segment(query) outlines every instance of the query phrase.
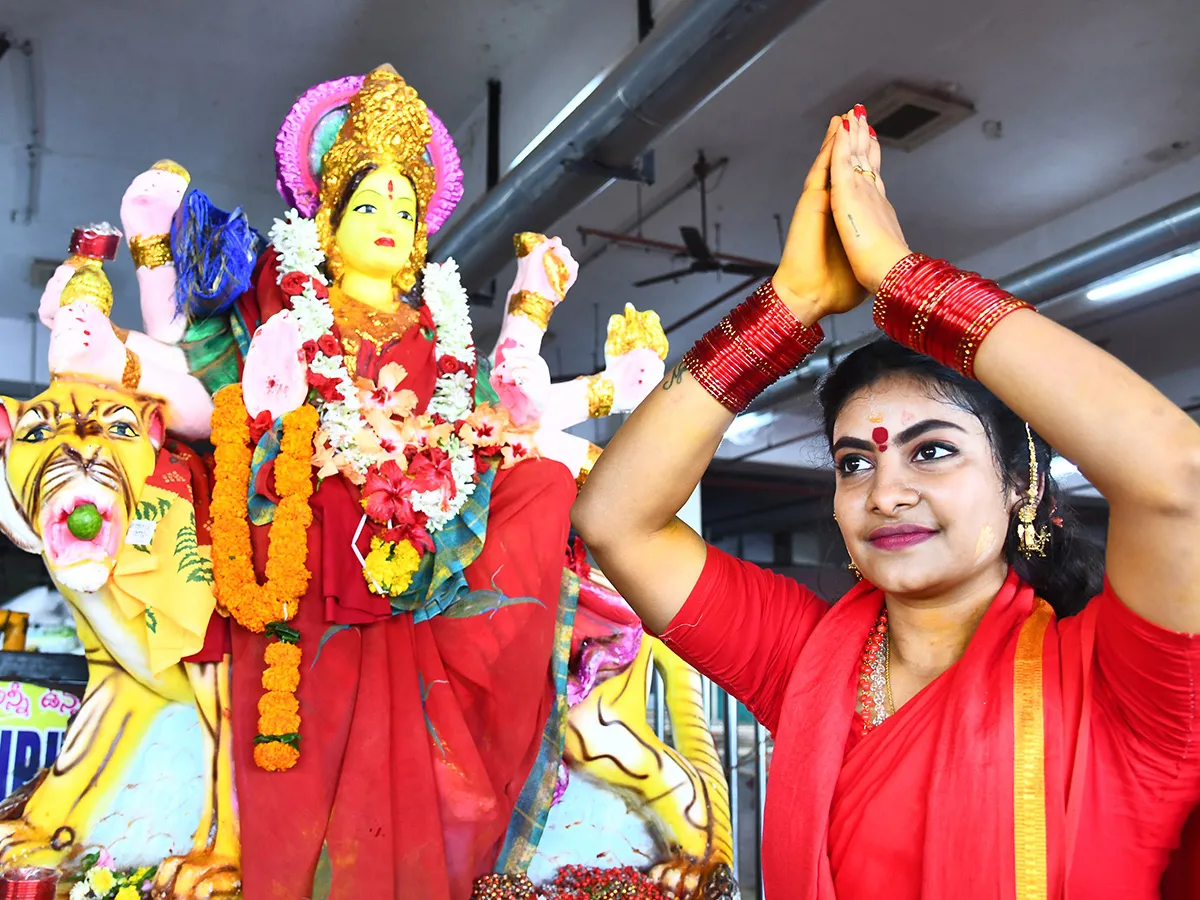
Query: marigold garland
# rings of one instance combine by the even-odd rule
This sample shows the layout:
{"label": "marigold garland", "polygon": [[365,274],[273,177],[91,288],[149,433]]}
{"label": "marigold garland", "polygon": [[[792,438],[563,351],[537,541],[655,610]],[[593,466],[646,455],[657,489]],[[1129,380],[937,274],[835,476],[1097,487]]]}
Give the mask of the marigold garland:
{"label": "marigold garland", "polygon": [[269,771],[284,771],[293,767],[299,759],[299,751],[291,745],[279,742],[273,741],[265,743],[259,743],[254,746],[254,756],[255,762],[259,767]]}
{"label": "marigold garland", "polygon": [[[220,390],[214,398],[212,440],[215,448],[216,476],[211,507],[214,585],[217,600],[241,626],[259,634],[275,623],[285,623],[295,616],[311,575],[307,567],[307,531],[312,521],[311,507],[313,441],[320,421],[316,409],[306,404],[284,416],[281,450],[274,464],[275,487],[280,498],[271,528],[265,584],[259,584],[254,567],[247,504],[253,448],[241,384],[234,384]],[[259,767],[276,772],[293,767],[298,759],[298,706],[293,695],[299,685],[300,648],[289,640],[276,640],[267,647],[262,682],[267,692],[260,704],[259,735],[253,752]]]}

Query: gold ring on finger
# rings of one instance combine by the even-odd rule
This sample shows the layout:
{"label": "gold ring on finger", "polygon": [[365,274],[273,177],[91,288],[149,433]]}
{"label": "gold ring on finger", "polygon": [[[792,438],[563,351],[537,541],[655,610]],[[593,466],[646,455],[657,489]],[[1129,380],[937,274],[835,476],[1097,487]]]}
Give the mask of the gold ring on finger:
{"label": "gold ring on finger", "polygon": [[877,174],[872,170],[860,165],[854,165],[854,171],[859,174],[869,176],[873,181],[877,180]]}

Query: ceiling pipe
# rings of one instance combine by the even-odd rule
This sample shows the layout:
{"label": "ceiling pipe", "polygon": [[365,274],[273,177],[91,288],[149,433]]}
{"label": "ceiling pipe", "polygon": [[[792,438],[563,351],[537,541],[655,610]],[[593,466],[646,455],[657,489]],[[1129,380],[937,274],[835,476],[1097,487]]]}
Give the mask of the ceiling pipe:
{"label": "ceiling pipe", "polygon": [[695,111],[770,47],[783,32],[821,0],[692,0],[678,5],[543,142],[505,176],[472,210],[445,230],[430,254],[435,259],[455,258],[468,291],[480,289],[512,259],[512,234],[548,228],[609,183],[615,172],[633,166],[650,144]]}
{"label": "ceiling pipe", "polygon": [[[1196,194],[1000,279],[999,285],[1013,295],[1042,309],[1048,317],[1064,323],[1074,319],[1079,310],[1078,304],[1057,304],[1050,301],[1200,241],[1200,194]],[[791,376],[764,391],[750,407],[748,411],[759,411],[773,407],[810,391],[821,376],[855,350],[876,339],[879,333],[870,331],[859,337],[840,343],[813,357]],[[1135,299],[1104,304],[1110,310]]]}

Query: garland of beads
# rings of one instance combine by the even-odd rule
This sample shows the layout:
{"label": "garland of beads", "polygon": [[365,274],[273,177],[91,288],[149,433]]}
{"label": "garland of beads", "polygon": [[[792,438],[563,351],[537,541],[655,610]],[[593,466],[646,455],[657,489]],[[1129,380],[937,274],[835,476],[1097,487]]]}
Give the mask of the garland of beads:
{"label": "garland of beads", "polygon": [[526,875],[488,875],[476,880],[471,900],[668,900],[668,896],[657,883],[633,867],[603,868],[572,865],[560,868],[555,879],[538,890]]}
{"label": "garland of beads", "polygon": [[860,660],[858,686],[858,714],[861,721],[861,733],[864,737],[872,731],[890,715],[889,707],[890,691],[888,665],[888,614],[885,606],[868,634]]}

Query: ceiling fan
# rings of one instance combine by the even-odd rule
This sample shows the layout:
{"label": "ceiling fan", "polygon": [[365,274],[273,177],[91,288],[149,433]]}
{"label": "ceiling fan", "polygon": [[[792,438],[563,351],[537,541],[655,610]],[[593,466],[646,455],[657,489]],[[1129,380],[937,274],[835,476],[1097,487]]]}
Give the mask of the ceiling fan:
{"label": "ceiling fan", "polygon": [[769,264],[734,258],[721,254],[714,254],[707,243],[707,177],[712,172],[704,155],[701,151],[693,168],[700,191],[701,218],[700,227],[684,226],[680,228],[685,254],[692,261],[688,267],[637,281],[633,287],[643,287],[674,280],[690,275],[718,272],[749,277],[767,277],[773,273],[775,267]]}

